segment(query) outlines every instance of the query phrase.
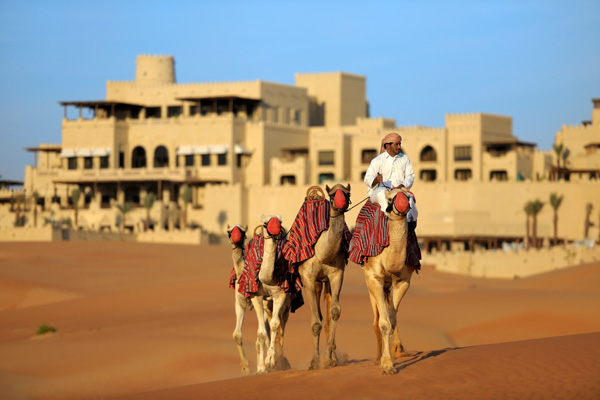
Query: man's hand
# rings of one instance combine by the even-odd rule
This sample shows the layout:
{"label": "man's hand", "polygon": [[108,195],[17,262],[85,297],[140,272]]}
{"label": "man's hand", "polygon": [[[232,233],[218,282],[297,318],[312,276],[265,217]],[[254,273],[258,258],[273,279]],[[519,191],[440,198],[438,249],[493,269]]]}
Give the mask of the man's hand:
{"label": "man's hand", "polygon": [[374,179],[371,186],[373,188],[377,186],[379,184],[383,182],[383,180],[381,174],[378,173],[376,177]]}

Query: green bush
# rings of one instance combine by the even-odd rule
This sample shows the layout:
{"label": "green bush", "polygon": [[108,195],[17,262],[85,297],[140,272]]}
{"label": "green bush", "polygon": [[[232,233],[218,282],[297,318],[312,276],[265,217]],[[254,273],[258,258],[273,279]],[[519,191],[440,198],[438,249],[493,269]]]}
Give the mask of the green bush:
{"label": "green bush", "polygon": [[52,326],[47,325],[46,323],[42,323],[38,329],[36,333],[36,335],[42,335],[51,332],[56,332],[56,328]]}

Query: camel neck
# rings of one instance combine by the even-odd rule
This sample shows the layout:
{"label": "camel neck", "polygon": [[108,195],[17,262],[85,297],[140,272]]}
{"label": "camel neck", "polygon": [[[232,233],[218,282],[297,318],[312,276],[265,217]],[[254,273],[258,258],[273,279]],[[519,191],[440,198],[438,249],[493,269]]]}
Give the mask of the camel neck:
{"label": "camel neck", "polygon": [[259,273],[259,280],[265,284],[270,285],[274,285],[274,270],[276,258],[276,242],[274,238],[270,236],[265,236],[264,241],[264,252],[262,262]]}
{"label": "camel neck", "polygon": [[236,274],[236,277],[239,278],[243,271],[244,265],[244,261],[243,248],[236,245],[234,245],[232,251],[232,257]]}

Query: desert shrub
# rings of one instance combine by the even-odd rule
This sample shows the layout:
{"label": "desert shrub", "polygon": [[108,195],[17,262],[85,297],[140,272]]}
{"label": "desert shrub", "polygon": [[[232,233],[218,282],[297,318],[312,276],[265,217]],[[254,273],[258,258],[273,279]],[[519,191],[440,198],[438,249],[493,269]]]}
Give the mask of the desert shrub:
{"label": "desert shrub", "polygon": [[42,323],[39,327],[36,333],[36,335],[42,335],[51,332],[56,332],[56,328],[52,326],[47,325],[46,323]]}

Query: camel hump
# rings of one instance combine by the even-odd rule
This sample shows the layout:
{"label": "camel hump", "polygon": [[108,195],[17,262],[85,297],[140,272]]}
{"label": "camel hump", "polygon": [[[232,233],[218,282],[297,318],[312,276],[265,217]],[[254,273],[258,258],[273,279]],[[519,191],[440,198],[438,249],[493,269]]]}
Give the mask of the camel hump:
{"label": "camel hump", "polygon": [[308,188],[306,194],[306,200],[320,200],[325,199],[325,195],[323,189],[319,186],[315,185]]}

